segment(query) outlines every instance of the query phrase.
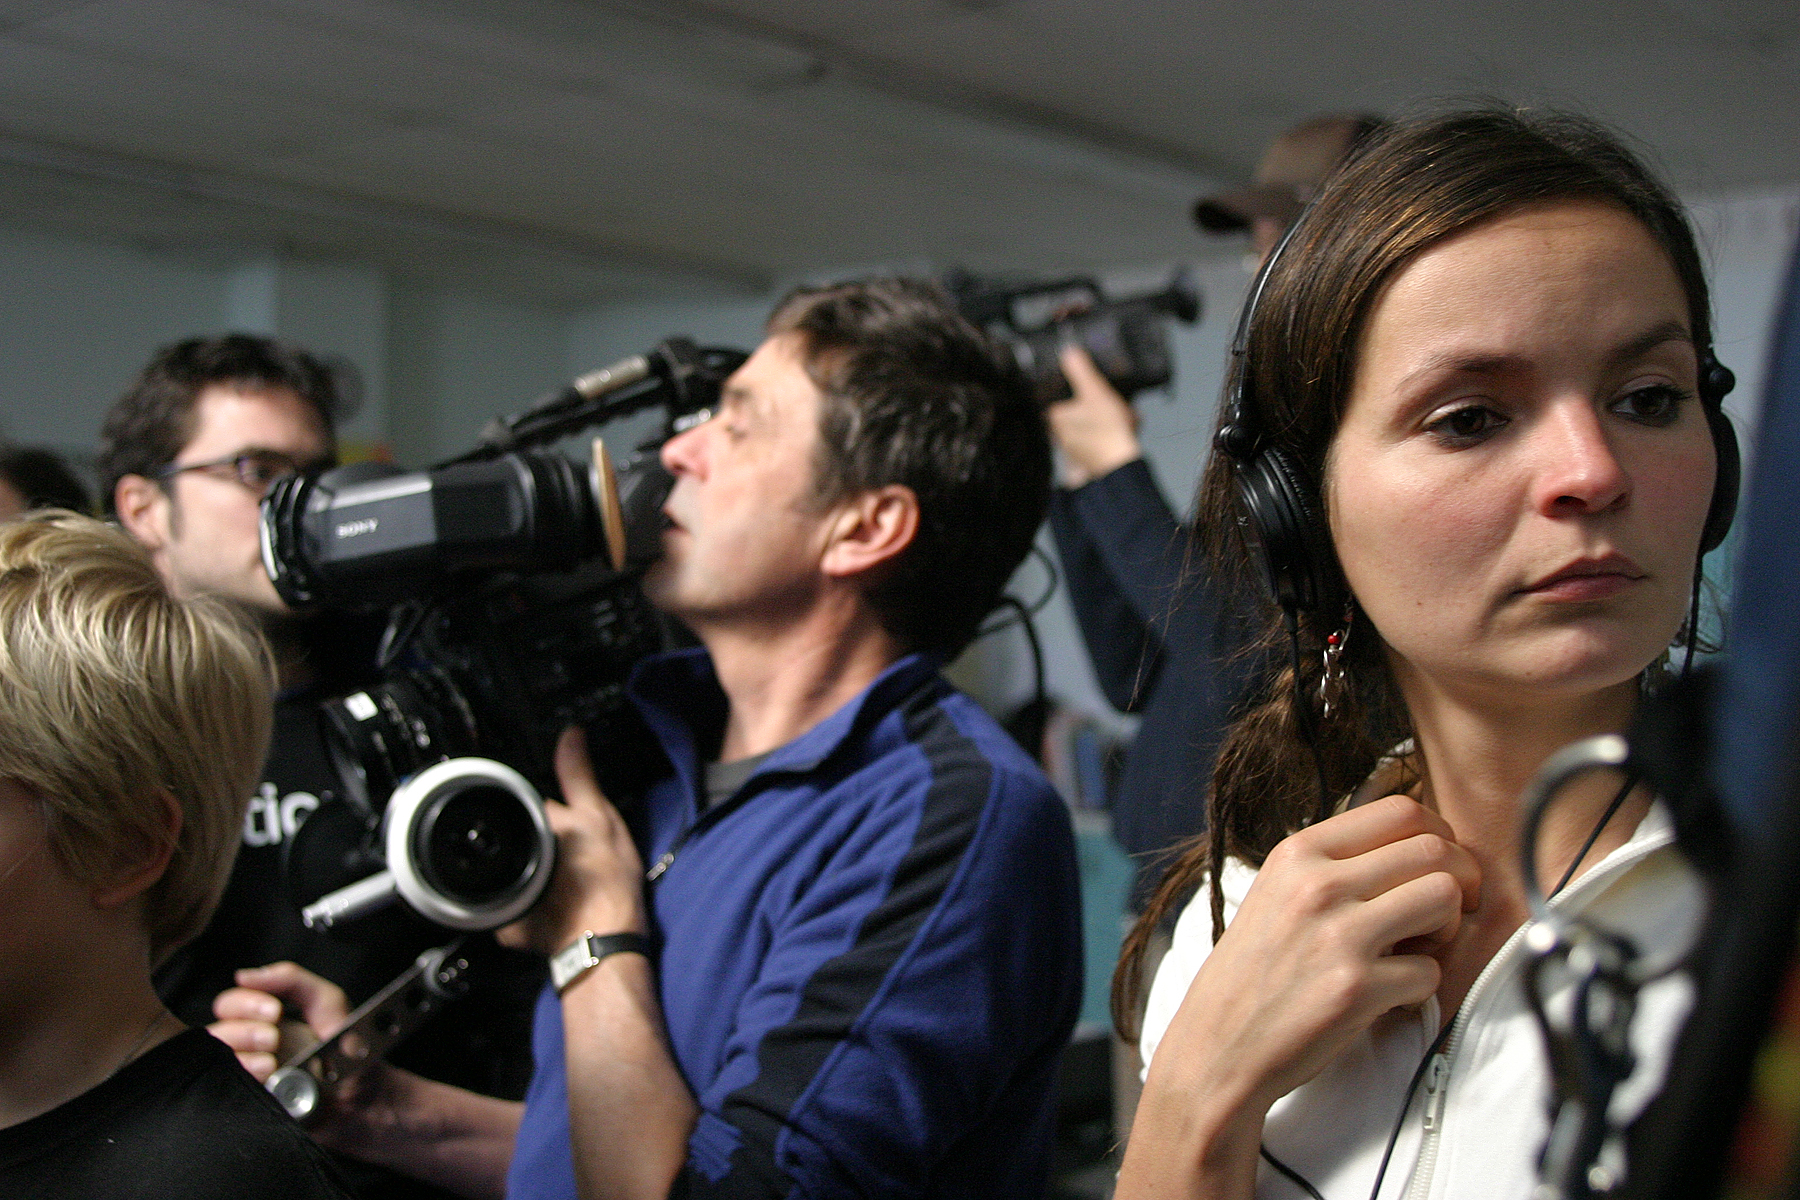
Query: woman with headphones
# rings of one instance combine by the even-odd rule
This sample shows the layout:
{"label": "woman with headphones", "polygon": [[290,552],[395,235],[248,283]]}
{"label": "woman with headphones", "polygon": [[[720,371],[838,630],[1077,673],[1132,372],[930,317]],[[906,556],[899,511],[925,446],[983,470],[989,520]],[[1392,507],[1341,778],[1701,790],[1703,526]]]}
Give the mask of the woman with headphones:
{"label": "woman with headphones", "polygon": [[[1519,857],[1520,795],[1548,755],[1581,737],[1624,730],[1676,645],[1692,648],[1701,557],[1722,541],[1736,501],[1737,446],[1719,406],[1731,377],[1711,356],[1708,291],[1681,206],[1612,135],[1580,118],[1484,109],[1401,122],[1362,148],[1323,189],[1256,282],[1234,348],[1233,385],[1198,502],[1212,571],[1268,584],[1265,652],[1288,665],[1226,737],[1213,777],[1208,838],[1179,859],[1129,941],[1115,991],[1116,1011],[1129,1013],[1147,934],[1191,894],[1152,990],[1141,1040],[1148,1072],[1117,1189],[1118,1196],[1526,1197],[1547,1127],[1548,1069],[1521,978],[1529,913]],[[1535,846],[1551,904],[1624,933],[1649,952],[1679,947],[1699,920],[1700,884],[1677,854],[1667,813],[1636,781],[1591,774],[1561,796]],[[1615,1095],[1614,1116],[1632,1117],[1657,1089],[1689,995],[1678,977],[1645,988],[1630,1032],[1638,1068]]]}

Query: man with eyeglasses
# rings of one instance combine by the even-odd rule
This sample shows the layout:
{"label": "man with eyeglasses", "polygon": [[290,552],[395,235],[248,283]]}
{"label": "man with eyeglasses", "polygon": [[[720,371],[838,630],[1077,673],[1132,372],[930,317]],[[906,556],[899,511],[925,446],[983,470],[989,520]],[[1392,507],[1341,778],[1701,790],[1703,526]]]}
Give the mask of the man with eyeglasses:
{"label": "man with eyeglasses", "polygon": [[[106,415],[97,467],[108,513],[143,544],[176,595],[212,594],[231,602],[258,621],[277,651],[279,684],[270,754],[256,795],[252,796],[230,882],[211,925],[156,973],[157,989],[172,1012],[191,1026],[210,1023],[214,998],[236,984],[236,970],[292,960],[337,983],[358,1004],[407,968],[419,951],[449,938],[393,913],[364,922],[351,938],[333,938],[306,930],[284,884],[283,857],[306,821],[338,784],[319,731],[318,700],[351,690],[372,667],[375,631],[345,614],[298,615],[285,607],[262,568],[259,539],[260,502],[277,477],[335,463],[334,423],[342,408],[332,373],[316,356],[273,338],[236,334],[184,340],[159,350]],[[504,1094],[521,1094],[529,1069],[530,1001],[542,976],[541,967],[518,955],[489,987],[476,989],[395,1057],[432,1078]],[[442,1194],[392,1186],[392,1177],[355,1164],[345,1170],[363,1196]]]}
{"label": "man with eyeglasses", "polygon": [[190,339],[160,350],[106,417],[99,466],[103,496],[120,523],[150,550],[160,570],[179,594],[213,593],[245,606],[264,619],[290,674],[304,669],[302,648],[291,644],[291,621],[261,566],[258,538],[259,504],[270,483],[281,474],[326,465],[335,460],[333,420],[339,402],[330,372],[312,355],[263,337],[232,335],[215,339]]}

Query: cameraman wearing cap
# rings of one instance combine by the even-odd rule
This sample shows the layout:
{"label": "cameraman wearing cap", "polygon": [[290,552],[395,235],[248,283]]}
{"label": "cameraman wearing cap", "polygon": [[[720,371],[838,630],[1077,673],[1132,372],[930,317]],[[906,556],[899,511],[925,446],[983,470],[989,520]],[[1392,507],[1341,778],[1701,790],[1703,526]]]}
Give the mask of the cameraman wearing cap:
{"label": "cameraman wearing cap", "polygon": [[[556,873],[542,903],[506,936],[552,957],[552,985],[539,994],[534,1040],[538,1069],[523,1107],[455,1090],[382,1065],[317,1130],[328,1143],[477,1197],[732,1195],[1038,1197],[1046,1187],[1055,1065],[1080,1003],[1081,955],[1074,853],[1066,812],[1038,770],[989,718],[937,671],[972,638],[1032,541],[1049,491],[1049,444],[1026,382],[929,284],[878,280],[796,292],[774,310],[766,340],[726,384],[717,413],[663,445],[662,460],[674,477],[661,558],[646,577],[646,593],[703,644],[641,663],[630,690],[669,762],[666,775],[619,810],[597,791],[582,737],[567,732],[557,752],[562,799],[547,806],[559,841]],[[222,1032],[259,1077],[275,1066],[266,1048],[284,999],[325,1036],[345,1017],[342,994],[294,967],[278,966],[221,999]]]}
{"label": "cameraman wearing cap", "polygon": [[[1234,629],[1234,607],[1186,569],[1188,532],[1175,518],[1142,454],[1136,412],[1104,378],[1082,348],[1065,349],[1061,363],[1075,395],[1047,410],[1051,433],[1060,454],[1060,483],[1051,500],[1050,521],[1079,625],[1102,690],[1117,710],[1142,714],[1113,807],[1113,833],[1139,864],[1130,907],[1140,912],[1161,872],[1160,854],[1200,831],[1217,740],[1245,687],[1248,665],[1233,658],[1247,638]],[[1201,198],[1194,207],[1195,221],[1208,233],[1250,232],[1256,263],[1265,258],[1322,181],[1381,121],[1373,116],[1341,115],[1312,119],[1285,132],[1269,146],[1249,186]]]}

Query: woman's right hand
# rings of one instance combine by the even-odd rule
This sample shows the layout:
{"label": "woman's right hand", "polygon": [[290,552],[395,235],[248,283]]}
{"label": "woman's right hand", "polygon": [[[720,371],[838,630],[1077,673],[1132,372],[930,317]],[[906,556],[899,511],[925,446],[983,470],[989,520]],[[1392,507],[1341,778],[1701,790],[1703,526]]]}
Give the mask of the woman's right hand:
{"label": "woman's right hand", "polygon": [[1275,1100],[1313,1077],[1379,1016],[1395,1007],[1421,1003],[1438,989],[1442,970],[1431,952],[1453,940],[1465,914],[1480,904],[1480,868],[1443,819],[1407,796],[1395,795],[1352,809],[1286,838],[1272,850],[1231,923],[1198,971],[1153,1058],[1121,1179],[1122,1196],[1137,1154],[1190,1163],[1202,1175],[1236,1181],[1226,1187],[1197,1187],[1199,1193],[1233,1194],[1253,1181],[1263,1118]]}

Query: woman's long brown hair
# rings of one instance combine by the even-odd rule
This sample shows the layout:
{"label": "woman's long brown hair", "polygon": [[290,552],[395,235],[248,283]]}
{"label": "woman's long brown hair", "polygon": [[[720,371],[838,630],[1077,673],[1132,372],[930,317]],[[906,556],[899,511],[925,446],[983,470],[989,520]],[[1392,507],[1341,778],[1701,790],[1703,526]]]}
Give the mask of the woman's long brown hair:
{"label": "woman's long brown hair", "polygon": [[[1586,200],[1616,204],[1638,218],[1668,253],[1687,297],[1693,341],[1699,350],[1710,346],[1709,300],[1698,250],[1681,204],[1612,132],[1585,118],[1559,113],[1484,107],[1398,121],[1363,144],[1327,183],[1271,270],[1247,334],[1245,355],[1232,365],[1225,389],[1232,395],[1240,372],[1250,371],[1253,417],[1263,443],[1281,446],[1317,481],[1325,479],[1328,452],[1350,392],[1362,328],[1388,279],[1422,251],[1476,224],[1527,206]],[[1314,712],[1317,759],[1297,726],[1295,706],[1317,696],[1324,639],[1344,622],[1342,612],[1301,614],[1297,681],[1282,614],[1262,584],[1240,524],[1231,461],[1215,453],[1203,475],[1195,506],[1203,570],[1221,595],[1262,597],[1261,634],[1243,653],[1283,666],[1266,670],[1252,706],[1226,731],[1208,791],[1208,832],[1184,845],[1125,942],[1111,991],[1114,1022],[1127,1040],[1135,1040],[1145,954],[1155,931],[1231,857],[1259,867],[1275,844],[1304,825],[1319,808],[1321,782],[1331,796],[1351,792],[1410,731],[1408,716],[1389,673],[1376,629],[1359,617],[1343,653],[1352,693],[1328,715]],[[1222,891],[1209,888],[1214,941],[1224,928]]]}

